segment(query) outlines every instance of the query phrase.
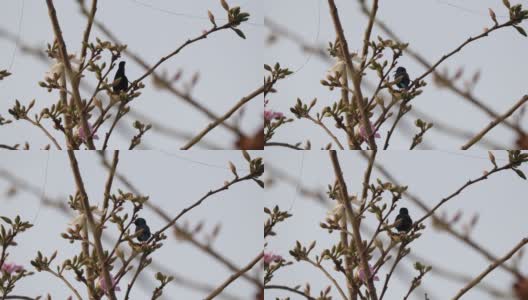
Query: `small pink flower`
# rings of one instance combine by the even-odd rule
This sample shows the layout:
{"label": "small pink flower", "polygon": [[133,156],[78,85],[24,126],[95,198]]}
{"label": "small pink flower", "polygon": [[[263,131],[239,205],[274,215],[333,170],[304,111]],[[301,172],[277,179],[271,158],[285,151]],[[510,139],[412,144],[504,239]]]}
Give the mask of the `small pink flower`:
{"label": "small pink flower", "polygon": [[280,112],[275,112],[272,110],[266,109],[267,104],[268,106],[269,100],[265,100],[264,103],[264,120],[268,122],[275,119],[279,119],[284,117],[284,114]]}
{"label": "small pink flower", "polygon": [[[78,135],[80,139],[84,142],[86,142],[88,137],[87,136],[84,131],[82,126],[80,124],[78,127]],[[91,135],[92,135],[92,139],[96,140],[99,139],[98,135],[96,134],[94,134],[93,127],[90,123],[88,123],[88,127]]]}
{"label": "small pink flower", "polygon": [[[110,289],[106,286],[106,283],[103,276],[101,274],[98,281],[98,285],[105,293],[107,295]],[[114,291],[120,291],[120,287],[116,285],[117,283],[114,277],[110,274],[110,279],[111,283],[114,288]]]}
{"label": "small pink flower", "polygon": [[264,110],[264,118],[266,121],[270,121],[275,119],[279,119],[285,116],[284,115],[284,114],[280,112],[275,112],[271,110]]}
{"label": "small pink flower", "polygon": [[[364,283],[366,282],[366,275],[362,268],[360,267],[359,266],[356,270],[356,272],[355,276]],[[369,263],[369,267],[371,276],[375,271],[371,266]],[[372,279],[374,281],[379,281],[379,277],[375,275]]]}
{"label": "small pink flower", "polygon": [[264,110],[264,118],[266,121],[270,121],[272,118],[273,112],[270,110]]}
{"label": "small pink flower", "polygon": [[283,259],[282,256],[273,254],[268,252],[269,253],[264,253],[264,257],[263,257],[265,265],[266,264],[270,264],[272,262],[277,262]]}
{"label": "small pink flower", "polygon": [[[363,125],[359,124],[356,127],[355,133],[360,136],[363,140],[368,140],[368,136],[366,130]],[[371,131],[375,139],[376,138],[380,138],[381,136],[376,130],[375,126],[369,121],[370,127],[371,127]]]}
{"label": "small pink flower", "polygon": [[23,266],[15,264],[16,263],[10,263],[4,262],[1,268],[2,271],[8,274],[12,274],[14,272],[20,272],[24,271],[24,270]]}

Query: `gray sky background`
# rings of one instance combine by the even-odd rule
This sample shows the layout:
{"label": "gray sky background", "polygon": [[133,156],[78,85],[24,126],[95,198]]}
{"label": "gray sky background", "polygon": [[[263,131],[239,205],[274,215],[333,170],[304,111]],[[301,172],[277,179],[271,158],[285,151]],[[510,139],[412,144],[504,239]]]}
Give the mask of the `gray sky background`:
{"label": "gray sky background", "polygon": [[[525,221],[527,183],[511,171],[495,175],[467,189],[442,207],[438,212],[452,216],[459,210],[463,212],[463,219],[454,227],[461,231],[461,225],[469,222],[474,213],[479,213],[480,219],[471,236],[475,240],[498,257],[502,257],[523,238],[527,236],[528,228]],[[418,196],[431,207],[460,187],[468,180],[481,176],[483,171],[492,168],[485,151],[455,152],[421,151],[414,153],[399,151],[378,152],[377,162],[383,165],[401,183],[409,186],[409,191]],[[327,210],[315,201],[295,194],[296,187],[280,181],[265,189],[265,207],[278,205],[284,210],[291,208],[292,217],[276,227],[277,236],[267,239],[268,245],[267,250],[282,255],[288,260],[293,260],[288,251],[294,247],[296,239],[306,246],[317,239],[314,255],[339,240],[339,234],[335,232],[330,235],[318,225],[326,218]],[[427,227],[420,238],[411,245],[411,252],[427,259],[429,263],[474,277],[483,271],[490,264],[482,256],[449,235],[432,228],[430,222],[426,222]],[[332,184],[335,178],[328,154],[324,151],[304,152],[304,166],[301,174],[302,154],[281,150],[266,150],[265,157],[267,164],[284,171],[301,181],[303,186],[326,192],[328,184]],[[330,284],[325,276],[306,263],[297,263],[276,273],[271,283],[294,286],[310,282],[314,295]],[[342,151],[338,154],[350,195],[361,192],[363,174],[366,163],[359,153]],[[386,295],[386,299],[402,299],[409,287],[412,279],[417,273],[412,268],[414,261],[405,257],[399,269],[406,271],[394,275]],[[450,281],[434,276],[430,273],[424,278],[422,287],[427,289],[430,299],[451,299],[464,284]],[[514,277],[498,268],[483,280],[505,291],[511,291]],[[423,212],[404,197],[397,206],[408,207],[411,217],[415,220],[423,216]],[[302,299],[295,295],[275,290],[266,290],[266,299],[289,296],[293,300]],[[485,300],[492,299],[474,288],[463,299],[477,299]],[[374,283],[379,291],[382,287],[392,261],[379,272],[380,281]],[[373,228],[376,221],[373,215],[368,215],[363,223]],[[335,272],[330,264],[325,265],[344,287],[344,279]],[[423,300],[425,296],[418,289],[410,299]],[[507,162],[499,160],[506,157],[499,152],[495,152],[499,166]],[[521,265],[521,273],[528,267],[527,260],[523,259]],[[374,170],[371,178],[380,178],[380,173]],[[337,292],[332,287],[333,295],[339,299]],[[380,256],[375,250],[374,260]],[[370,236],[363,234],[364,240]],[[525,165],[521,170],[528,171]]]}
{"label": "gray sky background", "polygon": [[[242,169],[248,167],[240,152],[231,151],[197,151],[170,155],[156,151],[137,151],[133,152],[121,152],[118,170],[127,176],[145,195],[149,195],[152,203],[162,208],[171,216],[175,216],[184,208],[195,202],[211,189],[221,187],[224,181],[233,178],[226,162],[231,161],[239,168],[239,174],[246,174]],[[254,216],[261,216],[263,191],[251,181],[237,184],[228,190],[213,196],[184,216],[181,222],[193,224],[203,221],[206,232],[211,231],[218,222],[222,227],[219,237],[211,246],[240,267],[250,262],[262,249],[262,220]],[[19,213],[24,220],[34,221],[35,227],[16,238],[19,246],[11,249],[9,261],[14,261],[32,271],[30,260],[34,259],[38,250],[47,255],[58,249],[58,263],[78,252],[79,244],[71,244],[60,237],[72,219],[55,210],[40,206],[38,199],[21,191],[15,198],[5,199],[5,192],[8,186],[4,180],[0,180],[0,215],[12,217]],[[153,256],[155,262],[163,265],[182,277],[217,286],[229,277],[232,272],[190,244],[175,240],[170,233],[162,249]],[[39,187],[43,186],[47,152],[42,151],[20,152],[6,151],[0,157],[0,167]],[[75,187],[66,152],[50,152],[47,182],[44,194],[66,201],[66,196],[75,193]],[[92,204],[100,203],[107,174],[96,153],[76,152],[85,184]],[[65,299],[72,293],[62,284],[49,274],[37,274],[20,282],[14,293],[35,296],[50,292],[54,299]],[[169,283],[162,299],[201,299],[206,295]],[[243,279],[232,284],[225,292],[247,300],[255,294],[255,287]],[[147,292],[138,285],[132,291],[132,299],[149,299],[154,286],[154,272],[150,269],[139,279],[150,287]],[[141,212],[154,232],[166,224],[146,208]],[[123,297],[130,278],[120,284],[122,291],[117,295]],[[116,181],[113,190],[124,187]],[[197,239],[204,241],[203,232]],[[258,157],[258,152],[252,152],[252,157]],[[207,166],[199,163],[206,163],[214,166]]]}
{"label": "gray sky background", "polygon": [[[403,1],[380,1],[377,17],[391,27],[399,37],[431,62],[435,62],[443,55],[453,50],[469,37],[480,34],[485,26],[490,28],[493,24],[487,10],[488,6],[494,10],[500,22],[507,21],[507,12],[501,1],[493,0],[407,0]],[[442,64],[440,70],[447,68],[452,75],[461,66],[465,71],[464,80],[471,79],[475,71],[481,71],[480,81],[474,91],[475,95],[498,113],[503,114],[527,92],[525,71],[527,63],[528,40],[512,28],[494,32],[487,37],[471,44]],[[265,50],[265,61],[270,64],[277,61],[295,71],[304,65],[297,73],[277,85],[278,93],[270,96],[270,108],[285,112],[287,116],[293,117],[289,109],[299,97],[307,103],[317,96],[318,100],[317,110],[339,98],[339,90],[329,91],[319,83],[331,65],[314,56],[305,64],[307,56],[295,43],[283,39]],[[265,16],[303,37],[307,42],[327,48],[328,42],[335,42],[335,32],[329,13],[327,0],[269,0],[265,6]],[[424,93],[412,102],[413,107],[445,123],[475,133],[485,127],[491,120],[488,116],[451,92],[435,87],[430,76],[425,79],[429,85],[425,88]],[[336,1],[350,51],[360,51],[367,19],[360,11],[358,1]],[[273,140],[293,143],[310,139],[314,148],[324,147],[330,140],[323,130],[305,119],[288,125],[277,131]],[[435,149],[448,149],[459,148],[465,141],[449,137],[433,128],[426,136],[423,142]],[[513,146],[514,137],[505,126],[498,126],[487,135],[504,148]],[[418,130],[412,124],[412,134],[402,135],[401,129],[397,130],[391,144],[391,149],[409,149],[411,138]],[[412,80],[426,70],[405,54],[399,61],[407,70]],[[379,144],[385,138],[392,122],[381,127]],[[375,26],[371,37],[385,36]],[[511,4],[522,3],[526,8],[528,1],[515,0]],[[410,125],[416,118],[407,116],[406,123]],[[335,129],[329,121],[328,126]]]}
{"label": "gray sky background", "polygon": [[[229,1],[232,7],[241,2],[242,10],[251,13],[250,24],[241,25],[241,29],[246,33],[247,40],[243,40],[230,30],[222,31],[185,49],[159,67],[158,71],[166,71],[171,77],[181,68],[185,73],[177,85],[180,89],[183,82],[188,82],[194,72],[200,72],[200,79],[192,95],[202,104],[219,115],[224,114],[241,98],[262,85],[263,28],[261,3],[253,0]],[[138,54],[148,63],[153,64],[189,39],[200,35],[203,30],[211,28],[207,15],[208,8],[217,17],[217,24],[224,24],[220,19],[225,17],[225,13],[218,0],[182,1],[117,0],[113,1],[99,1],[96,19],[102,22],[116,34],[122,42],[128,44],[128,49]],[[9,117],[7,110],[14,105],[16,98],[24,104],[37,99],[36,110],[56,102],[59,93],[49,93],[37,85],[38,81],[42,81],[49,65],[22,53],[18,49],[11,71],[13,75],[3,80],[0,95],[0,115]],[[208,118],[171,94],[153,87],[151,80],[147,78],[142,96],[130,104],[133,109],[166,126],[195,134],[202,130],[210,122]],[[46,43],[52,43],[54,38],[45,2],[33,0],[24,0],[24,10],[20,38],[25,43],[46,50]],[[81,14],[76,1],[55,1],[58,16],[69,53],[79,53],[86,20]],[[40,148],[49,142],[39,130],[24,122],[16,122],[10,126],[0,127],[0,135],[3,143],[14,144],[29,140],[34,148]],[[9,0],[4,2],[0,11],[0,28],[16,34],[22,5],[21,0]],[[262,103],[257,99],[247,104],[240,128],[248,134],[253,134],[262,123]],[[143,144],[151,149],[173,149],[182,145],[185,141],[172,139],[150,132],[143,139]],[[232,149],[234,140],[231,133],[222,128],[217,128],[204,139],[213,142],[223,148]],[[0,42],[0,68],[8,68],[13,54],[14,44],[2,38]],[[134,133],[125,130],[114,135],[110,142],[110,148],[127,148]],[[144,74],[144,70],[125,57],[127,64],[127,77],[133,80]],[[95,37],[107,40],[95,27],[89,41],[95,41]],[[127,118],[123,122],[130,130],[133,119]],[[101,138],[107,130],[108,126],[98,133]],[[81,95],[86,97],[93,92],[83,91]],[[93,77],[84,80],[94,85]],[[174,13],[185,14],[198,17],[181,16]],[[140,3],[155,7],[159,9],[148,8]],[[100,147],[103,141],[99,140],[95,144]]]}

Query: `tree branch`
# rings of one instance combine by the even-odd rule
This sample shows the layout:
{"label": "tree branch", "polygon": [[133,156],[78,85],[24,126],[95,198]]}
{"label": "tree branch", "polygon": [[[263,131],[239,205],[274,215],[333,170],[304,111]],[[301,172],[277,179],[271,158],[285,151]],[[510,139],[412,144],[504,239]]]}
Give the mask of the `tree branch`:
{"label": "tree branch", "polygon": [[93,139],[90,133],[89,126],[84,113],[82,101],[79,91],[79,82],[76,78],[79,74],[75,75],[72,69],[65,43],[62,34],[57,18],[55,8],[53,4],[52,0],[46,0],[48,8],[49,14],[56,39],[59,46],[60,51],[64,66],[71,83],[74,102],[78,110],[81,123],[82,130],[86,133],[87,137],[86,142],[90,150],[96,149],[93,143]]}
{"label": "tree branch", "polygon": [[361,236],[360,229],[360,220],[353,210],[349,200],[347,189],[341,168],[335,150],[331,150],[329,153],[332,163],[337,181],[338,181],[341,201],[345,207],[352,226],[353,234],[353,239],[359,254],[360,266],[365,274],[367,287],[368,288],[371,299],[376,300],[378,299],[375,287],[374,286],[373,281],[368,263],[367,253],[366,253]]}
{"label": "tree branch", "polygon": [[[88,198],[80,172],[76,158],[73,150],[68,150],[68,154],[72,170],[77,187],[81,197],[82,206],[89,226],[93,233],[95,250],[98,259],[100,270],[100,274],[102,274],[104,280],[107,287],[113,287],[111,281],[109,272],[106,266],[103,247],[101,241],[101,229],[96,226],[92,212],[90,206]],[[114,288],[109,288],[108,293],[111,300],[117,300],[115,295]]]}
{"label": "tree branch", "polygon": [[247,103],[262,93],[269,88],[264,85],[263,86],[254,91],[250,94],[248,96],[244,97],[237,103],[227,112],[222,116],[217,119],[211,123],[196,136],[192,139],[179,150],[187,150],[197,143],[208,133],[213,129],[228,119],[233,114],[239,109]]}
{"label": "tree branch", "polygon": [[476,285],[485,277],[497,267],[505,262],[515,254],[519,250],[526,244],[528,243],[528,238],[523,238],[514,248],[503,257],[498,260],[494,263],[488,266],[488,268],[478,276],[459,291],[452,299],[455,300],[460,299],[465,293],[471,289]]}
{"label": "tree branch", "polygon": [[250,270],[261,260],[263,256],[263,252],[261,252],[258,256],[253,259],[250,263],[234,274],[232,275],[223,283],[217,288],[211,292],[208,296],[203,299],[205,300],[210,300],[217,296],[218,295],[229,285],[242,275]]}
{"label": "tree branch", "polygon": [[360,112],[361,118],[361,122],[366,132],[368,139],[368,143],[371,149],[377,149],[372,131],[370,125],[361,89],[361,79],[362,75],[356,71],[353,65],[349,54],[349,50],[347,42],[344,36],[343,28],[339,19],[338,11],[336,6],[334,0],[328,0],[330,8],[330,12],[334,23],[335,30],[340,42],[341,50],[343,58],[346,63],[346,67],[352,72],[352,79],[354,87],[354,99],[356,100],[356,104]]}
{"label": "tree branch", "polygon": [[499,117],[493,121],[480,132],[464,145],[461,148],[461,150],[466,150],[468,149],[483,138],[488,132],[496,126],[501,123],[507,118],[510,116],[518,109],[528,101],[528,95],[525,95],[512,107],[504,114]]}

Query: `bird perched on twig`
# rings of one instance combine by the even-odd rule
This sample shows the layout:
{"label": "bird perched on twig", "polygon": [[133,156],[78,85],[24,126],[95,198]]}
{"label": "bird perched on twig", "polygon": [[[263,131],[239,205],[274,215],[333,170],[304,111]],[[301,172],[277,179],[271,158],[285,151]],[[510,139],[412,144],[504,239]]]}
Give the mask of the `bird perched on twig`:
{"label": "bird perched on twig", "polygon": [[119,66],[114,78],[113,87],[114,92],[118,94],[122,91],[126,91],[128,87],[128,80],[125,74],[125,61],[120,61]]}
{"label": "bird perched on twig", "polygon": [[147,226],[145,219],[141,218],[139,218],[135,220],[134,223],[136,226],[136,231],[134,232],[139,233],[141,230],[141,232],[137,237],[138,240],[142,242],[146,241],[150,238],[151,234],[149,226]]}
{"label": "bird perched on twig", "polygon": [[401,208],[398,215],[395,220],[396,225],[396,229],[400,232],[407,232],[412,228],[413,222],[408,213],[408,209],[406,208]]}
{"label": "bird perched on twig", "polygon": [[405,68],[403,67],[398,67],[395,72],[395,76],[394,77],[397,82],[397,86],[401,89],[407,89],[409,88],[410,80],[409,76]]}

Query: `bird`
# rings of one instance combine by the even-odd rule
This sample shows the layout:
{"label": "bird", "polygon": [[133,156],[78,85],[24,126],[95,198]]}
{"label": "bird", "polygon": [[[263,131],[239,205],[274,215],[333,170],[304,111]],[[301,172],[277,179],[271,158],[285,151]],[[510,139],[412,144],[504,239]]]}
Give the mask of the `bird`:
{"label": "bird", "polygon": [[394,77],[397,82],[398,80],[397,86],[401,89],[407,89],[409,88],[410,80],[409,76],[405,68],[403,67],[398,67],[395,72],[395,76]]}
{"label": "bird", "polygon": [[139,218],[135,220],[134,223],[136,226],[136,235],[140,230],[141,232],[137,237],[137,239],[141,242],[147,241],[150,238],[151,234],[149,226],[147,226],[145,219],[141,218]]}
{"label": "bird", "polygon": [[120,61],[119,66],[114,78],[113,87],[113,89],[115,93],[119,93],[122,91],[126,91],[128,87],[128,80],[125,74],[125,61]]}
{"label": "bird", "polygon": [[413,222],[411,218],[408,213],[408,209],[406,208],[401,208],[398,215],[395,220],[396,225],[396,229],[400,232],[408,232],[411,228],[413,224]]}

